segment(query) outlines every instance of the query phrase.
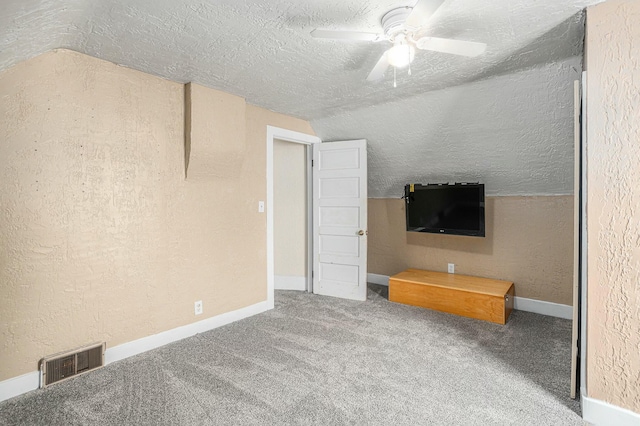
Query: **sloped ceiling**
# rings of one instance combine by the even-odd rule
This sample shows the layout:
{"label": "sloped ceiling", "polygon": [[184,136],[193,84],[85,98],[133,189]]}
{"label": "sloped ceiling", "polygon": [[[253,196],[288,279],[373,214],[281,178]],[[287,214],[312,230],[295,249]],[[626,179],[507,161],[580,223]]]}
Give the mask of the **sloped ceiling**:
{"label": "sloped ceiling", "polygon": [[[191,81],[245,97],[252,104],[312,121],[318,135],[331,140],[349,137],[368,138],[370,149],[370,193],[375,196],[390,196],[402,182],[429,175],[423,168],[413,170],[416,152],[424,152],[425,131],[442,133],[459,121],[466,140],[483,125],[498,124],[497,119],[470,121],[459,115],[460,106],[447,102],[453,115],[448,127],[418,125],[423,117],[414,111],[428,105],[435,110],[442,97],[465,95],[448,88],[461,86],[480,92],[495,90],[502,100],[527,71],[538,78],[530,90],[545,90],[543,75],[552,94],[540,107],[557,109],[564,120],[573,98],[564,85],[582,70],[583,8],[601,0],[501,0],[497,1],[447,0],[429,22],[429,35],[487,42],[487,52],[479,58],[467,58],[425,51],[419,52],[412,66],[413,76],[398,73],[398,87],[393,89],[391,76],[372,84],[364,79],[387,46],[381,43],[355,43],[313,39],[309,33],[315,28],[343,29],[380,32],[380,19],[385,12],[398,6],[412,6],[416,1],[294,0],[2,0],[0,19],[0,70],[54,48],[67,48],[176,81]],[[505,157],[496,170],[493,164],[480,164],[467,174],[455,154],[438,158],[439,165],[450,162],[434,179],[505,176],[504,182],[517,177],[516,171],[541,166],[537,154],[542,148],[523,152],[532,159],[512,163]],[[543,166],[549,185],[509,187],[496,178],[494,193],[553,193],[570,191],[571,170],[565,170],[563,179],[554,178],[567,159]],[[547,143],[562,145],[559,151],[567,151],[567,127],[555,125],[557,131],[548,136]],[[533,119],[529,125],[519,114],[531,114],[528,108],[520,108],[514,113],[525,127],[544,125],[546,120]],[[406,173],[392,175],[385,166],[403,167]],[[402,150],[392,150],[399,138],[405,142]],[[489,144],[483,152],[491,152],[490,138],[476,143]],[[471,103],[484,110],[481,98]],[[516,76],[504,81],[504,75]]]}

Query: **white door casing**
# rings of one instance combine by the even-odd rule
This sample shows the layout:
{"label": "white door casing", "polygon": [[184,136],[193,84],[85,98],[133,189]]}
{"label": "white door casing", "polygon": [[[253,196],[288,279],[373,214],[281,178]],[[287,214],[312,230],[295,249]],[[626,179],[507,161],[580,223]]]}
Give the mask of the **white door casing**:
{"label": "white door casing", "polygon": [[[266,149],[267,188],[266,189],[267,198],[266,207],[266,221],[267,279],[267,304],[269,309],[274,309],[274,303],[275,272],[274,261],[274,211],[273,207],[274,203],[274,161],[273,157],[274,149],[274,140],[279,139],[285,141],[304,144],[308,146],[318,144],[321,142],[319,137],[272,126],[267,126]],[[311,261],[309,261],[307,275],[310,281],[311,275]],[[307,179],[310,184],[312,182],[309,176],[310,170],[310,166],[307,173]],[[313,240],[309,232],[309,241]],[[312,251],[311,248],[308,249],[310,255]],[[311,212],[310,206],[307,211]],[[312,203],[308,200],[309,205]]]}
{"label": "white door casing", "polygon": [[367,167],[366,140],[354,140],[314,144],[313,167],[313,293],[318,294],[356,300],[366,300],[367,290],[366,276],[367,272]]}
{"label": "white door casing", "polygon": [[580,158],[581,152],[581,137],[580,133],[581,129],[580,121],[581,105],[580,82],[576,79],[574,82],[574,196],[574,233],[573,237],[574,241],[573,272],[573,300],[572,304],[573,308],[572,325],[571,350],[571,371],[570,398],[575,399],[579,392],[578,386],[579,370],[578,359],[579,361],[579,323],[578,318],[579,312],[580,256],[580,218],[581,214],[580,205],[581,190],[580,188],[581,166]]}

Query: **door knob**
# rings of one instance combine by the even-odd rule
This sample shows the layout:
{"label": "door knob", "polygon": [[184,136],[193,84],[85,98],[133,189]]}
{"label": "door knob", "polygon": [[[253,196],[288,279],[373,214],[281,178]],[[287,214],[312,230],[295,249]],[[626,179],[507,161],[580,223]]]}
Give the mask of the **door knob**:
{"label": "door knob", "polygon": [[363,236],[365,233],[365,231],[363,230],[359,230],[358,233],[358,235]]}

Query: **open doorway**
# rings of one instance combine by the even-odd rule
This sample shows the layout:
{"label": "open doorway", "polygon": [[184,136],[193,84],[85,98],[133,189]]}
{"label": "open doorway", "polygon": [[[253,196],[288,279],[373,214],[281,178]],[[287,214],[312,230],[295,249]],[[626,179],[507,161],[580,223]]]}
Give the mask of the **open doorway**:
{"label": "open doorway", "polygon": [[310,256],[310,238],[309,231],[310,217],[309,198],[311,193],[308,175],[311,158],[311,154],[307,145],[275,138],[273,145],[273,179],[274,245],[274,289],[279,290],[296,290],[303,291],[310,290],[308,272],[311,261]]}
{"label": "open doorway", "polygon": [[306,271],[305,282],[307,291],[312,291],[312,275],[311,277],[313,232],[311,214],[312,204],[311,167],[312,145],[322,142],[319,137],[272,126],[267,126],[267,138],[266,142],[267,154],[267,203],[266,207],[267,219],[267,303],[269,308],[274,308],[274,293],[276,277],[275,270],[275,194],[274,185],[275,179],[274,154],[276,143],[280,144],[281,142],[301,145],[305,149],[306,193],[307,230],[306,237]]}
{"label": "open doorway", "polygon": [[320,138],[310,135],[271,126],[267,126],[267,303],[269,309],[274,308],[275,270],[274,152],[277,141],[292,142],[306,146],[307,219],[306,290],[317,294],[357,300],[366,300],[367,252],[367,181],[366,140],[336,141],[326,144],[320,144]]}

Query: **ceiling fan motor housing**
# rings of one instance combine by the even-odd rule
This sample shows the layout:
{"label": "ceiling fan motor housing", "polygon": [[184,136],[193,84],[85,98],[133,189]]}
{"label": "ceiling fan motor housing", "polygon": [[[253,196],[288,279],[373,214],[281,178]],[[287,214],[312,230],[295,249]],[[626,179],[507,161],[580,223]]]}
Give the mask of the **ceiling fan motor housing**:
{"label": "ceiling fan motor housing", "polygon": [[382,17],[381,22],[385,36],[392,42],[395,36],[405,31],[405,22],[413,8],[409,7],[398,7],[400,8],[393,9],[388,12]]}

